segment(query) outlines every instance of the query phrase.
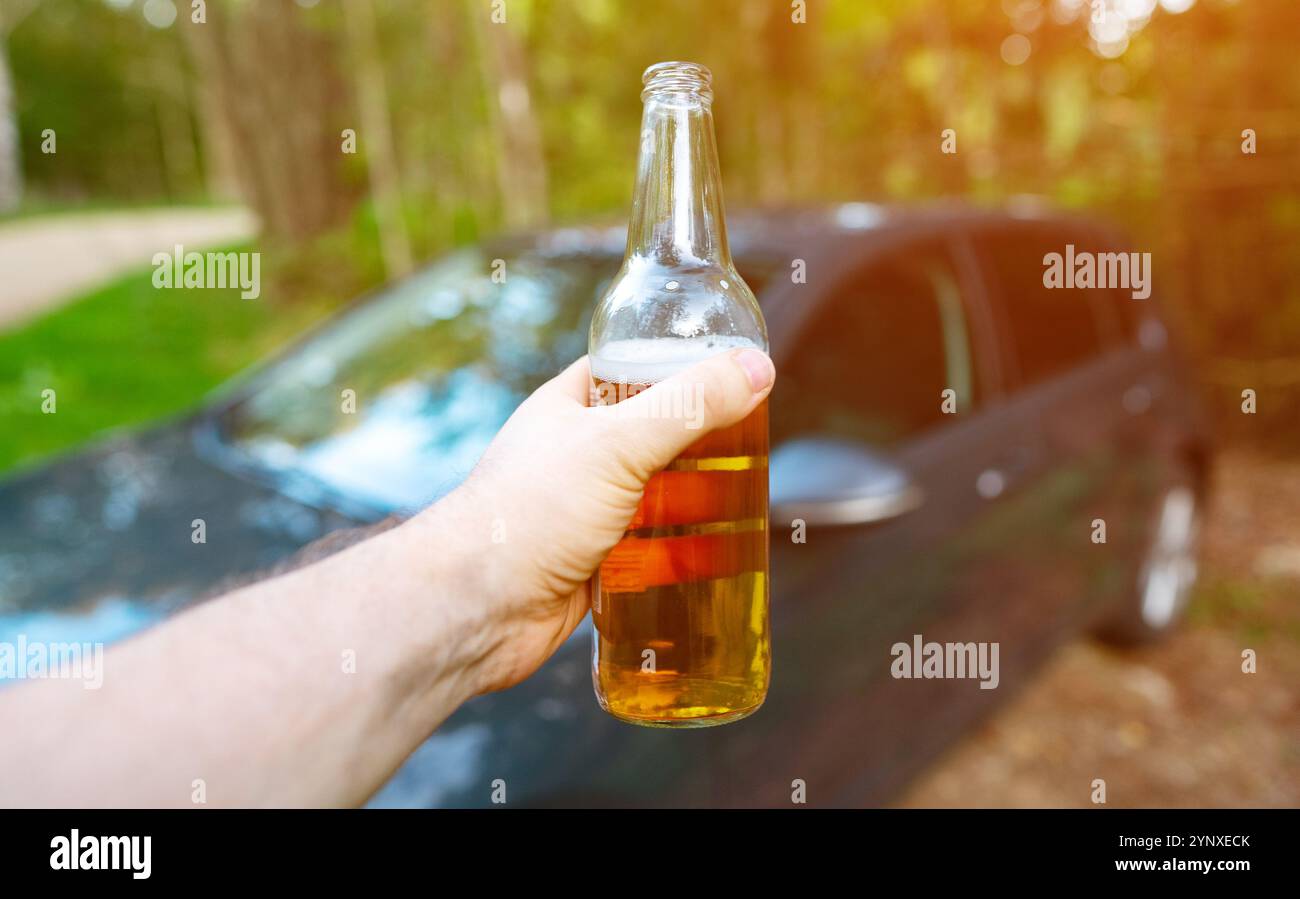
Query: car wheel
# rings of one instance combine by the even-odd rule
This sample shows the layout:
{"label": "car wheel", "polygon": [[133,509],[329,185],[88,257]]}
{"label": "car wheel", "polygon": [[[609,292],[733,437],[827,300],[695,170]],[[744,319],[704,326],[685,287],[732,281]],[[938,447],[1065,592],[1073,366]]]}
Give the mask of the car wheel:
{"label": "car wheel", "polygon": [[1134,591],[1116,617],[1102,628],[1100,635],[1108,641],[1123,644],[1145,643],[1161,639],[1175,629],[1183,618],[1189,597],[1197,577],[1197,554],[1199,543],[1202,497],[1194,476],[1185,472],[1166,488],[1156,506],[1151,542],[1140,566]]}

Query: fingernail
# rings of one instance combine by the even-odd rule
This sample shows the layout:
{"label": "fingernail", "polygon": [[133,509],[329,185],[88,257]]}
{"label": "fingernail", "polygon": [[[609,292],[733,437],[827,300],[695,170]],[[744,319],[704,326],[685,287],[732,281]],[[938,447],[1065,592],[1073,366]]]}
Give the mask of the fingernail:
{"label": "fingernail", "polygon": [[774,366],[767,354],[755,349],[746,349],[738,352],[734,358],[745,370],[749,377],[752,389],[756,393],[766,389],[774,380]]}

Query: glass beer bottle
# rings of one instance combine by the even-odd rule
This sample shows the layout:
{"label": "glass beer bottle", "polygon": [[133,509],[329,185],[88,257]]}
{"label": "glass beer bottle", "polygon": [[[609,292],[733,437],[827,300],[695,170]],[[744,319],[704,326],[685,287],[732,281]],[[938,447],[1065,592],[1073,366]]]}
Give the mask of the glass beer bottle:
{"label": "glass beer bottle", "polygon": [[[740,424],[704,436],[649,481],[631,526],[600,568],[593,585],[593,680],[600,705],[620,720],[647,726],[696,727],[732,722],[753,713],[765,700],[770,668],[768,593],[768,417],[766,400]],[[623,266],[596,308],[589,347],[594,403],[618,402],[708,356],[736,348],[768,349],[766,328],[754,295],[737,273],[728,250],[712,115],[711,73],[701,65],[665,61],[644,72],[643,117],[635,192]],[[678,405],[671,398],[659,404],[664,410],[690,408],[688,396]]]}

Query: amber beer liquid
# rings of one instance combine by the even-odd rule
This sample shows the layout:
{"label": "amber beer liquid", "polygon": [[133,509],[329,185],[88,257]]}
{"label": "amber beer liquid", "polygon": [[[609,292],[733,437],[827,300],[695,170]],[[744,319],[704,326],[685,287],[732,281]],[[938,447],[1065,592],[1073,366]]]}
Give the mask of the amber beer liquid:
{"label": "amber beer liquid", "polygon": [[[651,478],[628,530],[598,570],[593,585],[593,680],[601,707],[624,721],[648,726],[697,727],[739,720],[759,708],[766,694],[770,665],[768,594],[768,422],[766,402],[736,426],[700,436],[681,456]],[[623,265],[594,310],[589,343],[594,403],[619,403],[647,388],[655,392],[632,408],[674,414],[689,427],[692,397],[672,394],[682,383],[654,385],[709,356],[742,348],[768,349],[766,327],[754,295],[734,268],[727,242],[711,107],[710,73],[703,66],[672,61],[651,66],[643,75],[643,113],[636,185]]]}
{"label": "amber beer liquid", "polygon": [[[768,599],[768,418],[766,400],[740,423],[702,437],[649,482],[639,507],[625,535],[600,568],[593,597],[596,690],[603,708],[621,719],[654,726],[700,726],[738,720],[761,706],[768,685],[770,665]],[[621,401],[649,385],[628,380],[626,369],[645,380],[644,368],[592,359],[595,393],[600,402]]]}

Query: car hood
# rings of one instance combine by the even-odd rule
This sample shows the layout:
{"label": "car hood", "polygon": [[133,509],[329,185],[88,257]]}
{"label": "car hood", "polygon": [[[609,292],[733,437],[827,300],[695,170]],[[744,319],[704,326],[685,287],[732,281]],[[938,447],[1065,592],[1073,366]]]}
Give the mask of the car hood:
{"label": "car hood", "polygon": [[[218,591],[270,566],[326,533],[361,521],[294,500],[212,464],[194,439],[205,432],[198,422],[182,422],[143,434],[122,436],[0,483],[0,643],[109,643],[148,626],[202,596]],[[681,741],[669,732],[638,733],[599,710],[589,688],[591,626],[589,617],[537,674],[510,690],[479,697],[458,710],[410,758],[370,803],[379,806],[490,806],[492,778],[509,779],[513,804],[548,804],[699,803],[708,801],[706,741]],[[204,521],[206,542],[194,542],[198,520]]]}
{"label": "car hood", "polygon": [[317,509],[216,467],[196,452],[191,420],[143,433],[123,435],[0,483],[0,639],[5,633],[82,634],[89,640],[111,640],[142,627],[215,588],[268,567],[327,532],[356,522],[336,513]]}

